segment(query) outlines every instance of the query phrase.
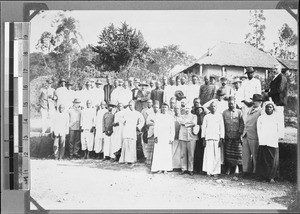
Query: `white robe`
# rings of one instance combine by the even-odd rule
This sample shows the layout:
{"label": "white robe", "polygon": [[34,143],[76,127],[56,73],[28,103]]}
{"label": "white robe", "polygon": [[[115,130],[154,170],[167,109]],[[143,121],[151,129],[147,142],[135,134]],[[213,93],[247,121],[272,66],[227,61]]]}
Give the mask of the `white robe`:
{"label": "white robe", "polygon": [[103,118],[104,114],[108,111],[105,109],[99,109],[97,112],[95,122],[96,133],[95,136],[95,144],[94,149],[96,153],[103,152],[103,145],[104,141],[103,140],[104,136],[103,131]]}
{"label": "white robe", "polygon": [[113,127],[113,133],[111,137],[110,153],[110,157],[112,158],[116,158],[115,157],[114,153],[121,149],[122,144],[123,140],[123,136],[124,118],[124,113],[127,111],[123,109],[123,110],[116,112],[115,115],[114,119],[114,123],[119,123],[119,126],[117,126]]}
{"label": "white robe", "polygon": [[161,114],[158,118],[157,116],[155,120],[154,131],[154,137],[157,137],[157,141],[158,141],[154,146],[153,159],[151,169],[154,172],[160,170],[168,171],[172,171],[172,145],[170,142],[174,141],[175,133],[175,129],[174,120],[172,116],[166,113],[167,114]]}

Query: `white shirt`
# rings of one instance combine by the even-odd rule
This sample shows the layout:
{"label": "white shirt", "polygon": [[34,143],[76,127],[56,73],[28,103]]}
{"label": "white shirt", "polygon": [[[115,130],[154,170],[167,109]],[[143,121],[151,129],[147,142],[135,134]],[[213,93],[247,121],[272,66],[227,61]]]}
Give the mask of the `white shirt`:
{"label": "white shirt", "polygon": [[124,104],[122,105],[126,105],[128,104],[131,99],[132,101],[132,91],[128,89],[122,88],[119,92],[119,97],[118,95],[117,100],[118,102]]}
{"label": "white shirt", "polygon": [[224,138],[225,131],[224,130],[224,123],[222,115],[218,113],[212,114],[211,113],[204,116],[202,127],[202,135],[201,137],[206,139],[207,140],[219,140],[220,138]]}
{"label": "white shirt", "polygon": [[55,92],[54,92],[57,97],[57,106],[58,108],[60,104],[63,104],[67,110],[70,106],[69,105],[69,101],[68,96],[69,98],[69,92],[67,88],[65,87],[60,87],[56,89]]}
{"label": "white shirt", "polygon": [[257,131],[259,143],[259,145],[264,145],[272,147],[278,148],[278,143],[280,128],[278,127],[280,127],[278,118],[275,112],[274,111],[272,115],[262,114],[257,120]]}
{"label": "white shirt", "polygon": [[156,114],[153,110],[153,112],[151,112],[148,116],[146,120],[146,124],[149,125],[148,136],[148,138],[152,137],[154,133],[154,126],[156,119],[160,117],[161,113],[157,112]]}
{"label": "white shirt", "polygon": [[67,112],[61,112],[63,113],[57,112],[55,112],[54,120],[53,125],[53,130],[55,135],[58,136],[58,135],[63,136],[69,133],[69,116]]}
{"label": "white shirt", "polygon": [[90,129],[95,126],[96,113],[96,109],[91,107],[90,108],[86,108],[81,111],[81,128],[84,129]]}
{"label": "white shirt", "polygon": [[122,94],[123,87],[121,86],[119,86],[113,90],[111,94],[111,103],[116,104],[118,103],[119,99]]}
{"label": "white shirt", "polygon": [[164,114],[160,114],[159,117],[156,117],[154,127],[154,136],[158,138],[159,143],[168,143],[168,141],[174,141],[175,135],[175,126],[174,119],[170,114],[166,113]]}
{"label": "white shirt", "polygon": [[94,88],[93,90],[92,88],[92,93],[93,95],[92,100],[92,104],[93,106],[97,106],[98,104],[98,107],[103,100],[104,102],[104,90],[101,88]]}
{"label": "white shirt", "polygon": [[209,101],[203,105],[203,107],[208,108],[209,108],[210,104],[214,101],[215,101],[217,106],[216,113],[220,113],[221,114],[226,110],[228,109],[228,102],[222,99],[220,102],[218,99],[213,99]]}
{"label": "white shirt", "polygon": [[247,79],[243,82],[244,98],[246,101],[250,102],[253,100],[249,99],[253,97],[253,94],[261,94],[261,83],[259,79],[253,78],[251,80]]}
{"label": "white shirt", "polygon": [[136,140],[137,135],[136,131],[136,127],[137,127],[141,130],[144,125],[145,121],[143,115],[139,112],[135,110],[132,111],[128,108],[126,108],[124,114],[124,121],[123,138],[127,138]]}
{"label": "white shirt", "polygon": [[238,90],[234,88],[232,91],[232,96],[234,96],[236,100],[236,104],[237,104],[239,108],[242,108],[243,107],[243,103],[241,102],[244,98],[244,93],[243,95],[244,90],[243,92],[244,89],[240,87]]}

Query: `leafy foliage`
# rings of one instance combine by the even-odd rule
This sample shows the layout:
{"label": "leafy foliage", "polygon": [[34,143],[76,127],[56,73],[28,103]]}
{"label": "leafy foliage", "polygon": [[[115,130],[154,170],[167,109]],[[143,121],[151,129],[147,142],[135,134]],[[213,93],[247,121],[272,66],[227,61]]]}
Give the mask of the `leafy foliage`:
{"label": "leafy foliage", "polygon": [[149,48],[141,32],[134,29],[124,22],[120,28],[116,27],[112,24],[104,29],[99,36],[98,45],[92,48],[97,55],[93,62],[96,67],[103,70],[118,72],[135,66],[141,62],[147,61],[147,53]]}
{"label": "leafy foliage", "polygon": [[172,45],[165,46],[161,48],[152,49],[150,52],[151,59],[152,59],[149,63],[147,67],[148,68],[150,72],[152,72],[157,75],[164,75],[166,74],[173,68],[177,65],[185,65],[187,66],[193,62],[197,60],[192,56],[187,55],[184,51],[180,50],[179,46],[177,45],[172,44]]}
{"label": "leafy foliage", "polygon": [[276,57],[284,59],[293,59],[296,57],[296,53],[290,48],[295,47],[296,43],[297,45],[298,38],[297,36],[289,26],[289,25],[285,23],[281,28],[282,29],[278,30],[278,34],[280,43],[274,43],[273,45],[273,49],[269,52]]}
{"label": "leafy foliage", "polygon": [[264,43],[265,39],[264,32],[266,28],[265,23],[266,18],[264,17],[263,10],[250,10],[250,18],[249,20],[250,32],[246,34],[245,41],[247,43],[257,48],[258,49],[263,50],[264,48]]}

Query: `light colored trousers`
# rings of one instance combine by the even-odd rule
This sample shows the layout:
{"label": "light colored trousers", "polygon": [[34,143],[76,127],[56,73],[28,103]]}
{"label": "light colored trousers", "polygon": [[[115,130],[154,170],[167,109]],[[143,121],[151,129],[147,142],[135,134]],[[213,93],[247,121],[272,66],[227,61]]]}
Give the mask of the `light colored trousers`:
{"label": "light colored trousers", "polygon": [[103,152],[104,143],[104,139],[102,138],[97,138],[99,139],[95,139],[95,143],[94,148],[95,153],[98,153]]}
{"label": "light colored trousers", "polygon": [[56,136],[54,140],[53,151],[54,149],[54,154],[56,159],[62,159],[64,155],[65,151],[65,135],[61,136]]}
{"label": "light colored trousers", "polygon": [[285,120],[284,122],[284,106],[276,106],[276,111],[278,116],[279,122],[279,136],[283,138],[284,138],[284,132],[285,134],[284,130],[285,126],[284,125]]}
{"label": "light colored trousers", "polygon": [[49,114],[48,109],[41,108],[40,110],[42,119],[42,133],[45,133],[47,131],[48,125],[48,118]]}
{"label": "light colored trousers", "polygon": [[85,129],[81,134],[81,138],[82,150],[85,151],[83,150],[93,151],[94,145],[94,133],[92,133],[91,134],[90,129]]}
{"label": "light colored trousers", "polygon": [[247,139],[249,138],[247,137],[243,138],[242,139],[242,158],[243,172],[254,173],[256,172],[257,154],[259,145],[258,140]]}
{"label": "light colored trousers", "polygon": [[104,134],[104,140],[103,149],[104,157],[107,157],[105,156],[109,157],[110,153],[110,152],[111,136],[106,136],[108,135]]}
{"label": "light colored trousers", "polygon": [[193,171],[194,159],[194,154],[196,143],[196,141],[195,140],[187,141],[181,141],[180,139],[181,153],[181,162],[180,160],[182,171],[186,171],[187,170],[191,172]]}

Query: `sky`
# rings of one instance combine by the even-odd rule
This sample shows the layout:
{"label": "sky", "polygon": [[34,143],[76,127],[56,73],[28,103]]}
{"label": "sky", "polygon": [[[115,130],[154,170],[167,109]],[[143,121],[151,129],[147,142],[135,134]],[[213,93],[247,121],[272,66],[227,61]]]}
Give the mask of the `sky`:
{"label": "sky", "polygon": [[[173,44],[179,45],[181,49],[196,58],[200,57],[210,48],[222,41],[236,43],[243,43],[246,35],[250,30],[248,23],[249,21],[249,10],[155,10],[104,10],[100,11],[70,11],[64,12],[67,16],[71,16],[79,21],[79,31],[84,39],[80,42],[81,48],[89,44],[96,45],[99,36],[104,28],[108,26],[112,23],[119,28],[122,22],[125,22],[134,28],[141,31],[145,40],[151,48],[157,48]],[[264,16],[266,17],[265,44],[265,50],[270,50],[273,46],[273,42],[279,42],[278,35],[278,31],[285,22],[297,33],[297,22],[286,10],[264,10]],[[51,23],[58,11],[45,11],[32,19],[31,24],[31,33],[30,48],[31,52],[36,52],[35,46],[42,33],[45,31],[55,32],[55,27],[51,27]]]}

